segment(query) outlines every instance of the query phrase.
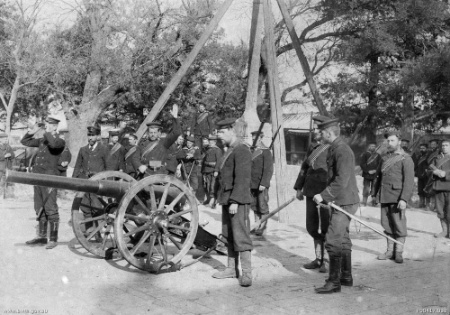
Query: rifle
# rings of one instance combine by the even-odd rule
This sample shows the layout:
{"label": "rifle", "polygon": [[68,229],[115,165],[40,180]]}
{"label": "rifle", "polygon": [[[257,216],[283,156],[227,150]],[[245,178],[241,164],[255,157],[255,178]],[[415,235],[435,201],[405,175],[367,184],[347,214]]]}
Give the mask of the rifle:
{"label": "rifle", "polygon": [[260,124],[260,125],[256,134],[256,136],[254,140],[253,141],[251,148],[252,150],[256,147],[257,143],[262,131],[263,127],[265,123],[265,121],[262,121]]}
{"label": "rifle", "polygon": [[282,125],[283,124],[280,124],[275,134],[273,135],[271,145],[270,143],[269,149],[271,150],[273,147],[276,136],[277,136]]}

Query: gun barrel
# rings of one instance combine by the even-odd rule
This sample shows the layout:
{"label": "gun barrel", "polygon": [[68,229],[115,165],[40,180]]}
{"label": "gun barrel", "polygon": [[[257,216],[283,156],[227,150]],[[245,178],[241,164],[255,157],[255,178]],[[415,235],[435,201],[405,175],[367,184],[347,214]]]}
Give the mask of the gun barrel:
{"label": "gun barrel", "polygon": [[105,180],[90,180],[86,179],[70,178],[52,175],[20,172],[8,170],[6,170],[5,178],[6,182],[23,184],[46,187],[58,189],[64,189],[78,191],[88,193],[92,193],[103,196],[118,198],[122,197],[132,185],[132,182]]}

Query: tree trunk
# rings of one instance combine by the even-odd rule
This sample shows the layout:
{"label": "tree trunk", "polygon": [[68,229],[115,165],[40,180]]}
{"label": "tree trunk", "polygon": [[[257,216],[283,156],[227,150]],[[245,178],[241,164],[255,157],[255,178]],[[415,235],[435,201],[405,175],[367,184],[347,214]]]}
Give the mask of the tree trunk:
{"label": "tree trunk", "polygon": [[414,122],[414,95],[412,91],[406,91],[403,102],[403,110],[402,121],[403,123],[401,129],[401,136],[411,141],[411,145],[413,144],[414,132],[413,124]]}
{"label": "tree trunk", "polygon": [[14,82],[13,87],[11,91],[11,95],[9,100],[8,105],[6,110],[7,114],[5,126],[5,132],[8,136],[8,140],[9,140],[11,132],[11,124],[12,116],[17,97],[20,87],[20,79],[19,75],[17,75]]}

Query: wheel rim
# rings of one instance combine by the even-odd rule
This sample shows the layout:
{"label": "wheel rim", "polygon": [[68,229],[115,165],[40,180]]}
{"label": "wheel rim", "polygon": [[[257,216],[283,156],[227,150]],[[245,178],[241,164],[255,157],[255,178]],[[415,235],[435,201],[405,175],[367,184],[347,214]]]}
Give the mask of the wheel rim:
{"label": "wheel rim", "polygon": [[[114,220],[118,205],[118,201],[113,198],[108,198],[94,194],[79,192],[76,195],[72,205],[72,227],[75,235],[80,244],[89,252],[101,258],[105,258],[109,249],[116,248],[116,243],[114,233]],[[134,178],[125,173],[117,171],[105,171],[92,176],[89,180],[121,180],[129,182],[137,182]],[[91,213],[90,217],[85,217],[82,207]]]}
{"label": "wheel rim", "polygon": [[[137,268],[151,272],[158,272],[162,269],[177,265],[190,249],[195,239],[198,226],[198,211],[196,199],[191,190],[182,182],[174,177],[166,175],[152,175],[141,180],[126,193],[119,204],[114,227],[118,249],[122,255],[129,263]],[[125,231],[122,226],[126,226]]]}

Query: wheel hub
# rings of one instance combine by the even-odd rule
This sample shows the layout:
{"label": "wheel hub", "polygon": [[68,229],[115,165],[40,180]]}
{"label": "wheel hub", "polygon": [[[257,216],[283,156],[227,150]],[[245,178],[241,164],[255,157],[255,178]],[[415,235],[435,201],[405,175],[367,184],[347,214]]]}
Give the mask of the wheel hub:
{"label": "wheel hub", "polygon": [[151,232],[161,234],[163,230],[163,228],[167,228],[169,220],[168,215],[163,211],[155,211],[149,216],[150,226],[150,230]]}

